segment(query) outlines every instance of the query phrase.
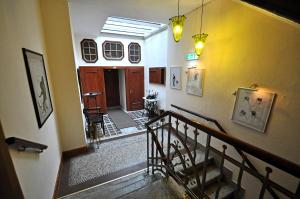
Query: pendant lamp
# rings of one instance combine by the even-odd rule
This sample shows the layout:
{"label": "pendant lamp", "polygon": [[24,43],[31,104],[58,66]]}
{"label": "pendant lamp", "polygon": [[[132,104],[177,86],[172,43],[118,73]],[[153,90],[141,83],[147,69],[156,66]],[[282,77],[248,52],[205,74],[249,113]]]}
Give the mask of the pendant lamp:
{"label": "pendant lamp", "polygon": [[202,33],[202,27],[203,11],[203,4],[204,0],[202,0],[201,11],[201,16],[200,29],[200,33],[193,36],[192,38],[194,39],[195,53],[199,56],[200,56],[202,52],[205,45],[206,37],[207,39],[208,34],[204,33]]}
{"label": "pendant lamp", "polygon": [[179,42],[182,36],[183,30],[184,20],[185,22],[186,18],[184,15],[179,15],[179,0],[178,1],[178,15],[173,17],[169,19],[171,22],[172,27],[173,35],[175,42]]}

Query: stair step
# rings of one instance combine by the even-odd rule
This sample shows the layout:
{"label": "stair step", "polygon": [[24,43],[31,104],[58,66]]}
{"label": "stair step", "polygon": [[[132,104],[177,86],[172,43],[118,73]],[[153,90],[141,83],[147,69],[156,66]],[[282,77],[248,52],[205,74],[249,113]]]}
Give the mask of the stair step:
{"label": "stair step", "polygon": [[[218,168],[213,165],[207,168],[206,178],[205,183],[205,187],[207,187],[212,184],[216,182],[220,176],[220,172]],[[196,177],[192,177],[189,181],[187,185],[189,189],[194,190],[196,190],[198,187],[196,180]],[[201,181],[203,176],[201,172],[200,175],[200,183]]]}
{"label": "stair step", "polygon": [[[128,198],[135,198],[135,193],[140,193],[141,190],[145,190],[145,193],[150,193],[152,188],[157,189],[157,187],[162,187],[166,188],[165,192],[160,194],[165,194],[167,199],[168,194],[170,195],[174,194],[171,190],[167,189],[166,185],[162,184],[163,177],[161,175],[157,174],[150,176],[143,172],[138,172],[140,173],[133,174],[111,182],[98,186],[64,197],[64,199],[78,199],[85,198],[94,199],[103,198],[107,199]],[[152,199],[148,194],[147,198]],[[171,198],[177,198],[175,197],[168,197]],[[158,182],[158,186],[156,182]]]}
{"label": "stair step", "polygon": [[[180,164],[181,162],[180,158],[177,156],[172,161],[172,163],[173,165],[178,164],[180,165],[175,166],[174,170],[176,171],[174,172],[179,172],[189,173],[193,172],[193,168],[190,160],[186,162],[188,163],[188,165],[186,164],[185,163],[186,169],[184,172],[184,168],[182,164]],[[201,149],[197,149],[199,150],[196,150],[196,157],[195,162],[197,169],[201,169],[203,166],[205,158],[205,154]],[[214,157],[210,155],[209,154],[208,161],[208,165],[211,165],[214,161]],[[188,158],[188,156],[189,155],[185,154],[186,158]],[[193,151],[192,154],[193,156]]]}
{"label": "stair step", "polygon": [[[222,186],[219,192],[219,199],[225,199],[234,198],[234,194],[236,190],[237,187],[235,183],[231,182],[228,183],[223,185]],[[217,191],[219,187],[218,183],[216,183],[208,187],[205,191],[205,192],[211,199],[215,199]],[[243,189],[237,198],[242,198],[243,192],[244,192]]]}
{"label": "stair step", "polygon": [[120,199],[145,199],[179,199],[179,198],[175,192],[170,188],[165,179],[161,179],[159,180],[154,182],[143,188],[126,196],[120,197]]}

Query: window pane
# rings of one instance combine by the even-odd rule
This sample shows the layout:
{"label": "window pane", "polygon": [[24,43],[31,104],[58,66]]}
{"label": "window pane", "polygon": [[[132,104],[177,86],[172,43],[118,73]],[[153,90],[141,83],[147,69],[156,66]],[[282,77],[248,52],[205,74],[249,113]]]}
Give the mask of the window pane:
{"label": "window pane", "polygon": [[91,55],[91,61],[96,61],[96,55]]}
{"label": "window pane", "polygon": [[124,55],[123,54],[122,51],[118,51],[117,53],[117,57],[120,58]]}
{"label": "window pane", "polygon": [[95,55],[96,53],[96,49],[95,48],[91,48],[90,51],[90,53]]}
{"label": "window pane", "polygon": [[84,54],[89,54],[89,48],[84,48],[83,50]]}
{"label": "window pane", "polygon": [[115,43],[111,43],[111,50],[116,50],[116,44]]}
{"label": "window pane", "polygon": [[122,46],[119,42],[117,45],[117,50],[122,50]]}
{"label": "window pane", "polygon": [[105,51],[105,56],[109,58],[111,57],[111,51]]}
{"label": "window pane", "polygon": [[105,43],[104,47],[105,49],[103,50],[110,50],[110,43]]}
{"label": "window pane", "polygon": [[89,47],[89,45],[87,41],[83,41],[85,42],[82,42],[84,48],[85,47]]}
{"label": "window pane", "polygon": [[112,58],[116,58],[117,54],[116,55],[116,51],[112,51],[111,54],[111,55]]}

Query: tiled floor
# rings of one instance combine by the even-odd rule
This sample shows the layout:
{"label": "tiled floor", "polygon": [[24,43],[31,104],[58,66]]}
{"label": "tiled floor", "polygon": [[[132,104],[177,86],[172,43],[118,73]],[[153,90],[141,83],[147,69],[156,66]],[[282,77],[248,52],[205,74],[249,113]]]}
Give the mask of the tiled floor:
{"label": "tiled floor", "polygon": [[[104,115],[104,121],[105,135],[100,135],[103,137],[100,139],[109,139],[113,137],[121,136],[136,133],[138,133],[146,130],[145,125],[144,125],[148,120],[147,116],[143,114],[144,110],[139,110],[137,111],[130,111],[126,112],[129,116],[131,118],[138,124],[136,127],[132,127],[124,129],[118,129],[116,125],[115,125],[113,121],[109,116],[109,114]],[[98,128],[98,132],[102,132],[102,131],[99,125]]]}

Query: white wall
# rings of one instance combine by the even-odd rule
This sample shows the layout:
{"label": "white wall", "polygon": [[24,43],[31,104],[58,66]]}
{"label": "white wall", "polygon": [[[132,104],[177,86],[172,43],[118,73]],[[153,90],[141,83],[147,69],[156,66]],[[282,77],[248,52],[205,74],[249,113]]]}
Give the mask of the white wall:
{"label": "white wall", "polygon": [[125,75],[125,71],[124,69],[120,69],[118,70],[119,80],[119,86],[120,100],[120,104],[123,110],[126,110],[127,109],[126,104],[126,88]]}
{"label": "white wall", "polygon": [[[144,55],[143,50],[144,52],[144,41],[139,39],[132,38],[123,36],[99,36],[97,37],[89,35],[80,35],[76,34],[72,36],[76,37],[75,38],[75,57],[76,65],[77,67],[82,66],[144,66]],[[110,41],[119,41],[123,44],[124,48],[124,56],[122,60],[107,60],[103,57],[102,48],[102,43],[107,40]],[[92,39],[96,41],[98,49],[98,59],[96,63],[86,63],[82,58],[80,42],[84,39]],[[128,59],[128,45],[132,42],[136,42],[137,44],[138,42],[141,47],[141,60],[140,62],[135,64],[131,63]]]}
{"label": "white wall", "polygon": [[[299,76],[300,72],[300,25],[239,1],[213,0],[204,6],[203,30],[208,34],[206,45],[199,61],[193,63],[185,61],[184,55],[194,50],[192,35],[199,33],[199,23],[200,15],[199,10],[187,14],[182,40],[178,44],[173,41],[171,30],[169,30],[168,45],[168,66],[183,66],[182,76],[183,90],[170,89],[169,83],[169,70],[167,70],[167,87],[166,92],[167,106],[170,110],[170,104],[175,104],[217,119],[231,135],[296,163],[300,165],[299,146],[300,136],[299,132],[300,126],[299,122],[300,100],[300,80]],[[232,94],[238,87],[249,87],[252,83],[256,83],[263,89],[277,93],[277,98],[274,105],[266,133],[260,133],[232,122],[231,119],[235,98]],[[187,75],[184,72],[188,65],[196,65],[200,68],[206,68],[203,97],[189,95],[185,93]],[[256,198],[260,186],[253,182],[247,176],[244,180],[244,185],[247,185],[246,198]],[[282,185],[292,188],[296,187],[295,180],[277,175],[275,171],[271,176],[279,181]],[[264,174],[265,172],[261,163],[254,162]]]}
{"label": "white wall", "polygon": [[[38,0],[0,0],[0,21],[1,25],[0,38],[0,58],[1,62],[0,73],[0,91],[1,95],[0,100],[0,119],[4,129],[5,137],[9,137],[13,136],[48,145],[48,149],[39,154],[35,153],[18,152],[14,150],[10,150],[11,155],[20,184],[25,197],[29,199],[52,198],[58,169],[61,157],[61,153],[57,123],[56,109],[52,86],[52,78],[49,71],[47,54],[45,46],[44,34],[41,19],[40,5]],[[43,54],[44,58],[53,106],[55,111],[50,116],[40,130],[38,127],[32,100],[22,53],[22,47],[24,47]]]}
{"label": "white wall", "polygon": [[166,30],[149,38],[145,40],[145,52],[144,50],[145,58],[145,94],[147,94],[147,91],[152,90],[158,92],[159,96],[159,107],[162,109],[166,109],[166,86],[170,82],[166,82],[166,85],[153,84],[149,83],[149,67],[167,67],[167,49],[168,35],[168,31]]}

